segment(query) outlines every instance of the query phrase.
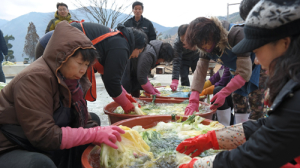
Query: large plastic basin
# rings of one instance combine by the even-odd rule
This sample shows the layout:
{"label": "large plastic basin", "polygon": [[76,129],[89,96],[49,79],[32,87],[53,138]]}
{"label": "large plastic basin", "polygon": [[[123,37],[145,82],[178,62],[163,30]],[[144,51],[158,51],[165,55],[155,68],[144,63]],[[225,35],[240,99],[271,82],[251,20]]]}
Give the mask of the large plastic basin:
{"label": "large plastic basin", "polygon": [[[113,124],[113,125],[120,126],[120,125],[129,127],[131,128],[135,126],[140,125],[145,129],[153,127],[157,125],[157,123],[162,121],[167,123],[168,122],[172,121],[172,117],[168,115],[162,115],[158,116],[147,116],[132,118],[120,121]],[[82,155],[81,160],[83,168],[100,168],[100,156],[93,151],[92,150],[94,147],[94,145],[90,145],[84,152]],[[202,123],[202,124],[207,125],[209,125],[211,121],[212,120],[205,119]],[[187,118],[187,116],[184,116],[182,119],[184,122]],[[177,116],[176,117],[177,120],[181,117]],[[91,165],[97,165],[93,167]]]}
{"label": "large plastic basin", "polygon": [[[119,121],[126,119],[138,117],[141,117],[141,115],[137,115],[119,114],[113,113],[113,111],[119,106],[116,102],[112,102],[108,104],[104,107],[104,113],[108,115],[110,120],[111,124],[113,124]],[[155,103],[180,103],[184,101],[185,100],[173,99],[163,99],[157,98],[155,101]],[[217,111],[216,110],[212,110],[206,113],[198,114],[196,114],[207,119],[212,119],[213,114]],[[141,98],[139,99],[148,102],[152,102],[152,99],[150,98]],[[202,104],[208,105],[210,105],[204,102],[199,102]]]}

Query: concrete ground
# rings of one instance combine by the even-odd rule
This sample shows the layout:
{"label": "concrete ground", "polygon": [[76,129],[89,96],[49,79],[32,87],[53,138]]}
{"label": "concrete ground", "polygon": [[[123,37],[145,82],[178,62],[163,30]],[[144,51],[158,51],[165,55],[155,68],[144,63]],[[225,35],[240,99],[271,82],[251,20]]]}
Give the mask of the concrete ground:
{"label": "concrete ground", "polygon": [[[113,102],[113,100],[108,94],[105,88],[102,80],[100,75],[98,74],[96,74],[97,92],[97,100],[94,102],[89,102],[87,103],[88,109],[89,112],[93,112],[97,114],[100,117],[101,121],[101,125],[104,126],[110,125],[110,121],[107,115],[104,114],[103,110],[104,106],[111,102]],[[153,75],[154,73],[154,77],[153,78],[149,78],[150,82],[156,82],[161,83],[162,86],[169,85],[171,84],[172,80],[172,74],[155,74],[155,69],[153,69],[152,72]],[[6,79],[6,83],[8,83],[14,78],[12,77],[7,77]],[[193,75],[189,75],[190,83],[192,82]],[[209,78],[208,76],[207,79]],[[179,84],[180,86],[180,81]]]}

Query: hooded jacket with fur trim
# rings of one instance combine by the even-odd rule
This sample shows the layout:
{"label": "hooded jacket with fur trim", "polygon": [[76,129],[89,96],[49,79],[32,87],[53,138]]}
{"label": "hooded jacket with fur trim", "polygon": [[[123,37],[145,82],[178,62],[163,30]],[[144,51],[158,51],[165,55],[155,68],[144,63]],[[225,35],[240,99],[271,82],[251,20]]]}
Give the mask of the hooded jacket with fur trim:
{"label": "hooded jacket with fur trim", "polygon": [[[80,31],[76,28],[72,27],[66,20],[58,24],[55,31],[46,48],[43,56],[31,64],[10,81],[7,86],[2,89],[0,93],[0,125],[12,124],[13,125],[20,125],[26,137],[35,148],[42,150],[59,150],[61,142],[62,132],[61,128],[56,124],[53,118],[53,114],[60,106],[60,100],[64,107],[71,108],[71,95],[70,91],[60,75],[58,75],[58,71],[66,60],[74,54],[77,49],[81,48],[85,49],[94,48],[90,40]],[[8,140],[0,130],[0,153],[4,153],[19,147]],[[91,84],[85,75],[80,80],[84,95],[90,87]],[[86,127],[96,126],[97,124],[91,120],[90,115]]]}
{"label": "hooded jacket with fur trim", "polygon": [[[220,21],[215,17],[212,17],[209,19],[213,20],[220,30],[221,37],[220,41],[216,44],[216,50],[212,51],[217,53],[211,53],[213,54],[222,55],[226,48],[235,46],[236,44],[244,38],[243,27],[238,25],[232,27],[228,32],[226,28],[228,28],[229,23],[225,21],[223,23]],[[193,80],[191,89],[197,91],[201,93],[202,91],[209,62],[210,58],[208,57],[208,53],[202,50],[200,50],[201,53],[200,58],[197,64],[197,67],[194,73],[194,78]],[[236,55],[237,59],[236,60],[236,68],[235,75],[239,74],[244,80],[248,82],[249,81],[252,74],[252,62],[250,57],[250,53],[246,53],[242,54]]]}

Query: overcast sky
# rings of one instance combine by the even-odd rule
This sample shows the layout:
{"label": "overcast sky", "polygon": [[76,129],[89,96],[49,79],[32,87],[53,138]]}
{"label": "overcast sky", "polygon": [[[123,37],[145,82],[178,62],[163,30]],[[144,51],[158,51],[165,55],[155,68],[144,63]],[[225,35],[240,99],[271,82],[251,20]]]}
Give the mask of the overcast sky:
{"label": "overcast sky", "polygon": [[[144,3],[144,11],[143,16],[150,20],[162,25],[169,27],[178,26],[185,23],[188,23],[197,17],[202,16],[227,16],[227,3],[231,4],[236,3],[240,3],[242,0],[139,0]],[[32,12],[44,12],[42,13],[52,12],[56,11],[56,2],[63,2],[67,4],[71,10],[77,8],[73,4],[75,0],[60,0],[62,1],[54,0],[1,0],[0,11],[0,19],[11,20],[25,14]],[[239,5],[231,5],[229,8],[229,14],[239,11]],[[117,0],[118,3],[123,3],[127,0]],[[84,1],[89,1],[87,0],[81,0]]]}

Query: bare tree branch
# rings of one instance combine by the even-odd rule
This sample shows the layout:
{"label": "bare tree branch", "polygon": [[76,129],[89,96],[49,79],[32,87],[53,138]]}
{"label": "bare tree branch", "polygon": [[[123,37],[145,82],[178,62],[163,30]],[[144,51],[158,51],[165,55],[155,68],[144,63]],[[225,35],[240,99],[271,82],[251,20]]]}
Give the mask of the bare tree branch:
{"label": "bare tree branch", "polygon": [[[117,23],[124,23],[130,16],[131,18],[131,10],[129,10],[131,5],[134,0],[119,0],[117,3],[117,0],[75,0],[73,4],[79,9],[78,11],[85,15],[91,22],[95,22],[95,21],[100,24],[113,28],[115,27]],[[75,16],[77,20],[82,20],[77,17],[77,16],[73,15]]]}

